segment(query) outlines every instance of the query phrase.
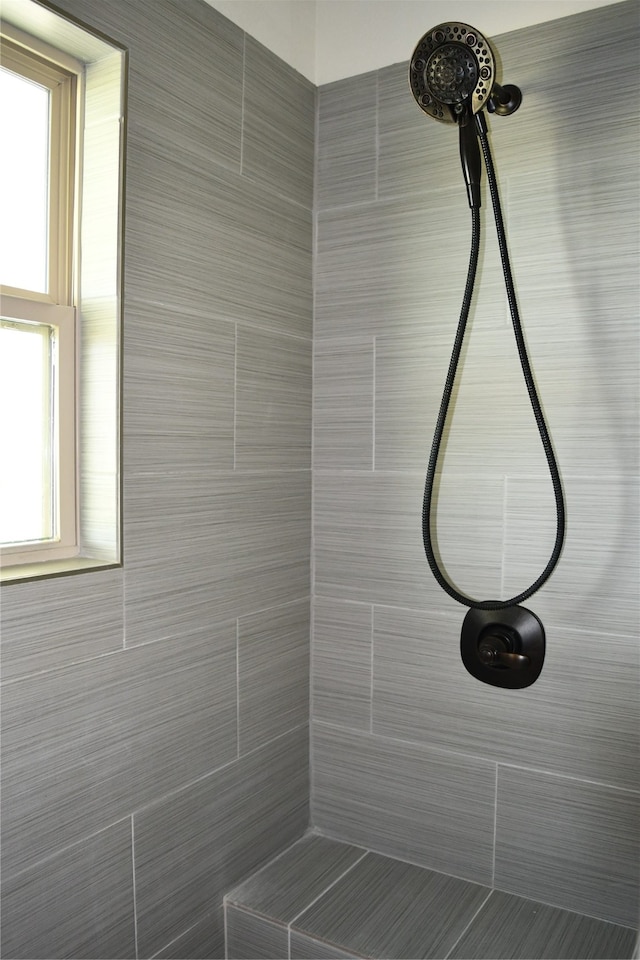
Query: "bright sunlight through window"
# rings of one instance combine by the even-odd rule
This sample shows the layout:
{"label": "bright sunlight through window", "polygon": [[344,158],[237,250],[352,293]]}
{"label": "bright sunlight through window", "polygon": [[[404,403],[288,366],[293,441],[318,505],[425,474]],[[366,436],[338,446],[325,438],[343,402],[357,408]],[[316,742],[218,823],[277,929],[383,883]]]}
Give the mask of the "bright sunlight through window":
{"label": "bright sunlight through window", "polygon": [[48,290],[49,172],[49,130],[50,94],[48,89],[3,67],[0,70],[0,128],[5,146],[0,152],[0,208],[3,222],[0,247],[1,283],[11,286],[44,293]]}
{"label": "bright sunlight through window", "polygon": [[27,324],[3,320],[0,324],[0,409],[18,411],[17,415],[2,417],[0,429],[0,445],[5,463],[12,463],[12,470],[0,470],[0,539],[5,543],[45,540],[55,537],[53,504],[54,474],[51,452],[54,445],[52,431],[54,422],[52,378],[55,344],[52,328],[41,324]]}
{"label": "bright sunlight through window", "polygon": [[0,255],[0,282],[3,296],[0,323],[0,447],[3,467],[0,471],[0,537],[4,563],[23,561],[24,553],[76,550],[75,371],[76,310],[74,305],[72,244],[74,207],[75,128],[77,73],[19,44],[3,38],[3,56],[0,71],[0,212],[2,220]]}
{"label": "bright sunlight through window", "polygon": [[127,54],[124,48],[35,0],[3,3],[1,31],[0,116],[0,582],[25,581],[121,564],[120,464],[122,252]]}

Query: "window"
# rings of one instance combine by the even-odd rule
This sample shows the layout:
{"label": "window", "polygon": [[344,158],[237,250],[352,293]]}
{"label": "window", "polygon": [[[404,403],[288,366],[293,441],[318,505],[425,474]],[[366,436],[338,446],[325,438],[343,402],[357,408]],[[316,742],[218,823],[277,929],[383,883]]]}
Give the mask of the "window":
{"label": "window", "polygon": [[2,60],[0,67],[0,292],[0,549],[3,580],[31,578],[120,563],[120,341],[125,51],[33,0],[7,0],[3,3]]}
{"label": "window", "polygon": [[73,71],[4,38],[0,71],[0,126],[4,147],[0,154],[0,209],[3,215],[0,254],[0,282],[2,286],[2,315],[0,319],[0,446],[4,468],[0,472],[0,536],[4,563],[25,562],[35,556],[60,557],[77,553],[75,423],[76,369],[75,357],[76,317],[73,277],[74,170],[78,153],[75,122],[78,82],[83,66],[73,63]]}

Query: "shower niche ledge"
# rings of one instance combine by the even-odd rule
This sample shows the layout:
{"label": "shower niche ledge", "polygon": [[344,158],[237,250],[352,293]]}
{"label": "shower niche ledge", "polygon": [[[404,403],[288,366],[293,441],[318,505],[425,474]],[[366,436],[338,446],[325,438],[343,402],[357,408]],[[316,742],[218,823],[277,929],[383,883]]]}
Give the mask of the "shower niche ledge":
{"label": "shower niche ledge", "polygon": [[266,958],[277,960],[316,960],[323,958],[403,958],[453,958],[474,960],[503,957],[513,960],[553,957],[557,960],[621,960],[633,957],[637,936],[636,930],[533,901],[398,860],[311,832],[224,897],[227,960]]}

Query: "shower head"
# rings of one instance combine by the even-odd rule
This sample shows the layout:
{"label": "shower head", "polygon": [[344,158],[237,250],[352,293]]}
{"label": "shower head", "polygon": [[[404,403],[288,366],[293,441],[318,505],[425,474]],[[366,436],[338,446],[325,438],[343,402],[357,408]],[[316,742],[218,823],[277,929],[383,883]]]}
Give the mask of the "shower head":
{"label": "shower head", "polygon": [[486,106],[489,111],[504,115],[514,112],[521,103],[521,94],[517,87],[497,85],[495,78],[496,70],[494,56],[488,41],[479,31],[464,22],[442,23],[428,31],[418,43],[411,58],[409,77],[412,92],[418,104],[425,113],[439,121],[453,123],[465,122],[463,117],[476,114]]}

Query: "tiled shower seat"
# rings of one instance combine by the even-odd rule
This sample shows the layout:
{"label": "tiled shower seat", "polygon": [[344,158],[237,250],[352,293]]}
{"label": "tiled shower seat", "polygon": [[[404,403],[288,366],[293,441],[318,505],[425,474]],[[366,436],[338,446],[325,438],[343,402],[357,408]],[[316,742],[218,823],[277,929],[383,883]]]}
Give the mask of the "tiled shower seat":
{"label": "tiled shower seat", "polygon": [[535,958],[621,960],[632,957],[637,934],[635,930],[532,901],[377,854],[351,845],[310,833],[225,896],[226,955],[229,960],[294,960],[330,958],[382,958],[408,960],[415,958],[455,958],[463,960]]}

